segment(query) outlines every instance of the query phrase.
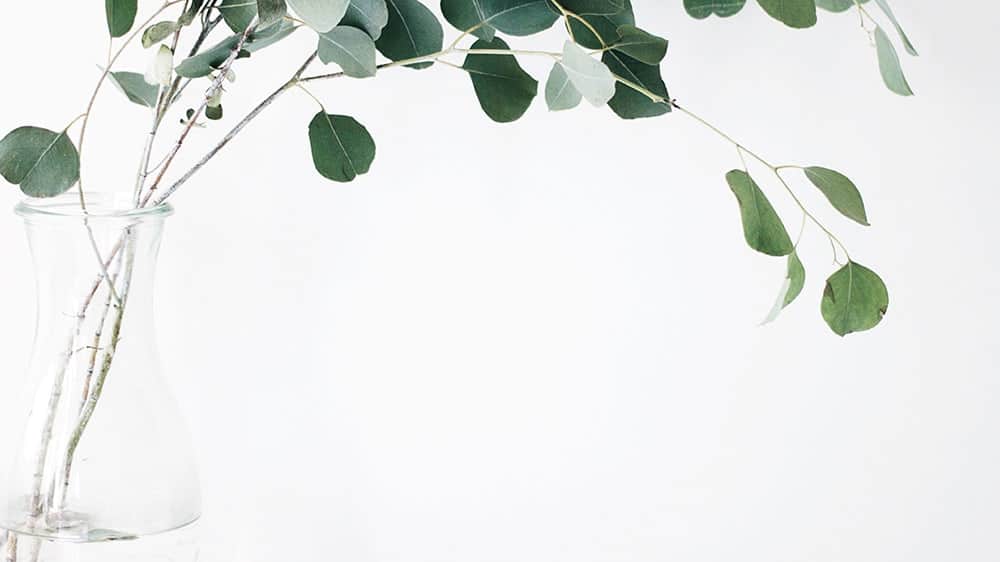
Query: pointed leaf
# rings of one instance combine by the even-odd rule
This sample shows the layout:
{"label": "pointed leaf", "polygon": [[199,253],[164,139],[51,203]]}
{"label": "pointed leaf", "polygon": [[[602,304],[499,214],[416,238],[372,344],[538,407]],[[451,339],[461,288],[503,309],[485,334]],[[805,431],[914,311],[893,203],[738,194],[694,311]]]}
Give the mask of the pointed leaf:
{"label": "pointed leaf", "polygon": [[834,207],[845,216],[865,226],[869,226],[865,208],[861,194],[853,182],[842,174],[836,171],[820,167],[808,167],[803,170],[807,177],[827,198]]}
{"label": "pointed leaf", "polygon": [[115,86],[132,102],[146,107],[153,108],[157,106],[159,93],[159,87],[154,85],[150,85],[145,79],[144,75],[138,73],[122,71],[110,73],[108,77]]}
{"label": "pointed leaf", "polygon": [[758,0],[758,2],[765,11],[774,18],[793,28],[806,28],[811,27],[817,23],[817,17],[815,0]]}
{"label": "pointed leaf", "polygon": [[326,178],[339,182],[348,182],[368,172],[375,156],[375,143],[366,128],[351,117],[347,116],[328,114],[321,111],[312,120],[309,127],[309,136],[314,164],[318,172]]}
{"label": "pointed leaf", "polygon": [[80,162],[78,151],[64,130],[60,133],[37,127],[19,127],[0,140],[0,173],[8,182],[20,186],[22,192],[31,197],[53,197],[68,191],[79,179]]}
{"label": "pointed leaf", "polygon": [[137,12],[137,0],[105,0],[106,15],[109,32],[112,38],[117,38],[126,35],[131,29],[134,24]]}
{"label": "pointed leaf", "polygon": [[[537,82],[522,69],[513,55],[477,54],[473,53],[468,54],[462,66],[469,74],[482,109],[494,121],[504,123],[517,120],[524,114],[537,94]],[[472,50],[481,49],[508,49],[508,45],[497,36],[492,41],[478,40],[472,46]]]}
{"label": "pointed leaf", "polygon": [[[382,34],[376,42],[377,49],[387,58],[394,61],[404,60],[432,54],[441,50],[443,46],[443,29],[434,14],[425,6],[416,0],[387,0],[389,15],[388,24],[382,29]],[[417,70],[431,66],[432,62],[422,62],[406,66]]]}
{"label": "pointed leaf", "polygon": [[230,55],[239,43],[239,37],[235,36],[231,36],[209,49],[193,57],[188,58],[181,62],[175,69],[178,75],[187,78],[199,78],[210,74],[224,64]]}
{"label": "pointed leaf", "polygon": [[259,27],[263,29],[271,25],[282,21],[287,12],[287,8],[285,0],[256,0],[257,4],[257,11],[259,15]]}
{"label": "pointed leaf", "polygon": [[728,184],[739,202],[745,238],[750,247],[760,252],[774,256],[786,256],[794,251],[794,247],[782,221],[758,185],[744,170],[732,170],[726,176]]}
{"label": "pointed leaf", "polygon": [[919,56],[919,54],[911,42],[900,24],[888,2],[888,0],[875,0],[876,3],[886,15],[894,26],[902,41],[907,52],[913,56]]}
{"label": "pointed leaf", "polygon": [[614,43],[613,48],[643,63],[651,65],[657,65],[663,60],[667,52],[668,42],[664,39],[651,34],[632,25],[625,25],[618,28],[619,40]]}
{"label": "pointed leaf", "polygon": [[[624,25],[635,25],[635,19],[630,0],[625,0],[623,10],[614,14],[594,14],[580,16],[588,23],[590,28],[575,18],[569,19],[569,24],[577,43],[584,47],[592,49],[602,49],[614,43],[620,39],[618,32],[619,28]],[[591,27],[598,33],[596,37]]]}
{"label": "pointed leaf", "polygon": [[806,271],[796,251],[793,251],[788,258],[787,277],[790,281],[790,286],[784,301],[783,307],[787,307],[800,295],[804,287],[806,276]]}
{"label": "pointed leaf", "polygon": [[546,83],[545,95],[548,108],[552,111],[560,111],[575,108],[582,100],[582,94],[573,85],[562,64],[556,61],[550,73]]}
{"label": "pointed leaf", "polygon": [[783,281],[777,297],[772,308],[766,317],[761,323],[762,326],[773,322],[777,319],[784,307],[783,304],[788,294],[791,287],[791,281],[787,276]]}
{"label": "pointed leaf", "polygon": [[387,25],[389,15],[386,0],[351,0],[341,24],[361,29],[367,33],[374,41],[380,38],[383,28]]}
{"label": "pointed leaf", "polygon": [[835,333],[841,336],[872,329],[880,323],[887,311],[889,303],[888,291],[882,279],[873,271],[855,262],[849,262],[828,279],[824,291],[821,310],[825,321]]}
{"label": "pointed leaf", "polygon": [[895,93],[904,96],[912,96],[913,92],[904,75],[897,52],[886,34],[880,27],[876,27],[874,32],[880,72],[884,82],[889,89]]}
{"label": "pointed leaf", "polygon": [[344,17],[348,8],[349,0],[286,0],[289,6],[306,24],[319,33],[324,33],[333,29]]}
{"label": "pointed leaf", "polygon": [[[602,60],[613,74],[640,86],[665,99],[669,99],[669,95],[661,76],[659,67],[642,63],[626,55],[613,51],[608,51],[603,54]],[[670,105],[654,101],[647,96],[620,82],[616,86],[615,96],[608,102],[609,107],[620,117],[624,119],[632,119],[653,117],[666,114],[671,111]]]}
{"label": "pointed leaf", "polygon": [[320,60],[325,64],[334,63],[338,64],[347,76],[362,78],[374,76],[376,72],[376,57],[375,44],[369,35],[363,31],[349,26],[338,26],[330,31],[319,35],[319,46],[318,51]]}
{"label": "pointed leaf", "polygon": [[684,6],[689,15],[697,19],[704,19],[714,14],[720,17],[729,17],[736,14],[742,10],[747,0],[684,0]]}
{"label": "pointed leaf", "polygon": [[570,80],[576,88],[588,102],[597,107],[605,105],[615,94],[616,81],[614,76],[604,63],[592,57],[572,41],[567,40],[564,45],[562,64]]}

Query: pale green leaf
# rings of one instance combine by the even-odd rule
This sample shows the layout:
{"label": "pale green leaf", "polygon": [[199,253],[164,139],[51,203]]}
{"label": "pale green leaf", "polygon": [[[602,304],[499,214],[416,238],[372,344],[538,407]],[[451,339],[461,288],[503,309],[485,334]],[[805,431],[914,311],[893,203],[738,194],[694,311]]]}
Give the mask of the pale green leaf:
{"label": "pale green leaf", "polygon": [[880,72],[887,87],[893,92],[903,96],[912,96],[913,92],[904,75],[897,52],[885,32],[877,26],[874,32]]}
{"label": "pale green leaf", "polygon": [[374,42],[368,34],[356,28],[347,26],[338,26],[330,31],[319,35],[319,45],[318,52],[320,60],[324,63],[337,63],[347,76],[362,78],[374,76],[376,72],[376,52]]}
{"label": "pale green leaf", "polygon": [[571,82],[587,101],[597,107],[603,106],[614,96],[616,83],[615,77],[604,63],[592,57],[573,41],[567,40],[564,44],[563,56],[561,63]]}
{"label": "pale green leaf", "polygon": [[876,3],[886,15],[894,26],[902,41],[907,52],[913,56],[920,56],[913,45],[899,22],[887,0],[875,0]]}
{"label": "pale green leaf", "polygon": [[572,109],[579,105],[582,99],[582,94],[575,88],[561,63],[556,62],[553,66],[546,83],[545,93],[546,101],[548,108],[553,111],[558,111]]}
{"label": "pale green leaf", "polygon": [[361,29],[367,33],[374,41],[380,38],[383,28],[387,25],[389,15],[386,0],[351,0],[341,24]]}
{"label": "pale green leaf", "polygon": [[148,83],[143,75],[135,72],[120,71],[111,73],[108,76],[113,85],[123,93],[132,102],[146,107],[153,108],[157,106],[159,91],[159,87]]}
{"label": "pale green leaf", "polygon": [[324,33],[331,30],[341,22],[348,9],[349,0],[287,0],[288,4],[303,21],[317,32]]}

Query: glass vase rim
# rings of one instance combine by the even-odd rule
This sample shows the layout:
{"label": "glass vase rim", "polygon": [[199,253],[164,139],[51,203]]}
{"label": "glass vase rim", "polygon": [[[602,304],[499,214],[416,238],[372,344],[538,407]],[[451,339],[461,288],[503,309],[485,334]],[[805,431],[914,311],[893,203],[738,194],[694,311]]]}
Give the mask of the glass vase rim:
{"label": "glass vase rim", "polygon": [[123,193],[93,192],[85,194],[86,212],[82,207],[79,193],[68,193],[48,198],[25,198],[15,207],[14,212],[25,219],[36,217],[119,220],[138,220],[148,218],[167,217],[173,214],[174,209],[168,202],[146,207],[135,207],[133,198]]}

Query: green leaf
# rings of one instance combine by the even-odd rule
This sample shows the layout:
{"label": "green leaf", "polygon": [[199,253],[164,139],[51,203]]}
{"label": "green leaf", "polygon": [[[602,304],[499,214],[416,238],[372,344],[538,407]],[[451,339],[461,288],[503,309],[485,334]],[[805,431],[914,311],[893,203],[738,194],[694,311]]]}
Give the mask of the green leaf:
{"label": "green leaf", "polygon": [[615,77],[604,63],[592,57],[574,42],[567,40],[564,45],[563,55],[561,63],[569,78],[574,86],[588,102],[597,107],[603,106],[615,95],[616,87],[616,81]]}
{"label": "green leaf", "polygon": [[912,96],[913,92],[906,79],[902,69],[898,55],[890,40],[881,27],[877,27],[874,32],[880,72],[886,86],[895,93],[904,96]]}
{"label": "green leaf", "polygon": [[[473,84],[477,97],[484,112],[495,121],[503,123],[515,121],[524,114],[537,94],[537,81],[522,69],[513,55],[477,54],[469,53],[464,61],[463,69],[467,71]],[[481,49],[509,49],[508,45],[498,37],[491,41],[479,40],[472,45],[472,50]]]}
{"label": "green leaf", "polygon": [[[665,99],[669,99],[669,95],[661,76],[659,67],[642,63],[626,55],[612,51],[606,51],[601,59],[615,75],[640,86]],[[663,115],[671,111],[669,104],[655,102],[645,95],[620,82],[616,86],[616,92],[614,96],[607,104],[620,118],[627,119],[647,118]]]}
{"label": "green leaf", "polygon": [[783,303],[783,308],[791,304],[801,293],[804,287],[806,278],[806,271],[795,250],[788,256],[787,273],[787,277],[790,281],[790,286]]}
{"label": "green leaf", "polygon": [[720,17],[729,17],[741,12],[747,0],[684,0],[684,5],[686,10],[689,15],[697,19],[704,19],[714,14]]}
{"label": "green leaf", "polygon": [[197,78],[209,75],[215,70],[222,66],[239,43],[239,36],[230,36],[211,48],[197,55],[186,59],[179,64],[175,70],[178,75],[187,78]]}
{"label": "green leaf", "polygon": [[383,28],[387,25],[389,16],[386,0],[351,0],[341,24],[361,29],[367,33],[374,41],[380,38]]}
{"label": "green leaf", "polygon": [[157,106],[160,87],[147,83],[143,75],[138,73],[122,71],[120,72],[113,72],[109,74],[109,78],[114,85],[132,102],[146,107],[153,108]]}
{"label": "green leaf", "polygon": [[287,8],[285,0],[256,0],[257,4],[257,11],[259,15],[259,28],[265,28],[283,20],[287,12]]}
{"label": "green leaf", "polygon": [[618,33],[619,28],[624,25],[635,25],[635,19],[630,0],[625,0],[623,10],[615,14],[597,14],[580,16],[599,34],[595,36],[592,30],[574,17],[569,20],[570,27],[578,44],[591,49],[601,49],[616,42],[620,37]]}
{"label": "green leaf", "polygon": [[280,23],[272,25],[260,31],[256,31],[249,36],[244,46],[244,50],[250,53],[254,53],[274,44],[282,40],[295,32],[299,28],[295,24],[288,20],[282,20]]}
{"label": "green leaf", "polygon": [[645,64],[656,65],[660,63],[666,55],[668,43],[665,39],[651,34],[632,25],[622,25],[618,30],[619,40],[614,43],[613,48]]}
{"label": "green leaf", "polygon": [[65,131],[58,133],[38,127],[19,127],[0,140],[0,173],[8,182],[20,186],[22,192],[31,197],[53,197],[68,191],[79,179],[80,162],[77,150]]}
{"label": "green leaf", "polygon": [[806,167],[803,171],[807,177],[827,198],[834,207],[843,215],[865,226],[869,226],[865,208],[861,194],[853,182],[842,174],[836,171],[820,167]]}
{"label": "green leaf", "polygon": [[913,56],[919,56],[919,54],[911,42],[900,24],[888,2],[888,0],[875,0],[876,3],[886,15],[895,28],[901,39],[907,52]]}
{"label": "green leaf", "polygon": [[777,298],[769,314],[762,323],[762,325],[770,323],[777,319],[783,309],[785,308],[799,296],[804,286],[805,278],[805,270],[796,252],[793,251],[788,257],[787,272]]}
{"label": "green leaf", "polygon": [[600,14],[609,15],[619,13],[625,9],[626,4],[625,0],[560,0],[559,4],[569,12],[580,15],[587,14]]}
{"label": "green leaf", "polygon": [[178,29],[178,23],[171,21],[164,21],[155,24],[147,28],[142,35],[141,43],[144,48],[149,48],[161,42],[166,39]]}
{"label": "green leaf", "polygon": [[233,32],[239,34],[243,33],[252,22],[257,15],[257,7],[256,0],[223,0],[218,8],[223,17],[225,22]]}
{"label": "green leaf", "polygon": [[794,251],[794,247],[782,221],[758,185],[744,170],[732,170],[726,176],[727,182],[739,202],[745,238],[750,247],[764,254],[775,256],[786,256]]}
{"label": "green leaf", "polygon": [[811,27],[817,23],[817,17],[815,0],[758,0],[759,4],[769,15],[790,27],[795,28],[806,28]]}
{"label": "green leaf", "polygon": [[348,9],[349,0],[287,0],[289,5],[303,21],[319,33],[324,33],[333,29],[342,20]]}
{"label": "green leaf", "polygon": [[219,120],[223,118],[223,108],[221,104],[215,106],[211,105],[207,106],[205,112],[206,117],[210,120]]}
{"label": "green leaf", "polygon": [[480,39],[492,39],[495,29],[512,36],[525,36],[540,32],[549,28],[558,20],[559,14],[551,8],[547,0],[442,0],[441,7],[446,20],[459,30],[466,31],[473,28],[483,22],[489,22],[472,32]]}
{"label": "green leaf", "polygon": [[552,111],[560,111],[574,108],[579,105],[582,99],[582,95],[575,87],[570,80],[563,66],[560,62],[556,62],[551,70],[546,83],[545,95],[548,108]]}
{"label": "green leaf", "polygon": [[[376,42],[377,49],[387,58],[394,61],[405,60],[432,54],[441,51],[443,46],[443,29],[434,14],[425,6],[416,0],[387,0],[389,15],[388,24],[382,29],[382,34]],[[415,69],[427,68],[432,65],[432,61],[406,65]]]}
{"label": "green leaf", "polygon": [[883,281],[874,271],[854,262],[849,262],[830,277],[827,281],[823,296],[821,309],[824,319],[833,331],[840,336],[872,329],[880,323],[887,311],[889,303],[888,291]]}
{"label": "green leaf", "polygon": [[348,182],[368,172],[375,156],[375,143],[365,127],[349,116],[328,114],[322,111],[312,119],[309,128],[309,136],[314,164],[318,172],[326,178],[339,182]]}
{"label": "green leaf", "polygon": [[181,26],[187,26],[194,22],[205,1],[203,0],[192,0],[189,5],[186,11],[182,14],[177,23]]}
{"label": "green leaf", "polygon": [[[832,12],[839,13],[855,7],[855,0],[816,0],[816,7]],[[861,5],[869,1],[867,0],[860,0]]]}
{"label": "green leaf", "polygon": [[361,30],[347,26],[338,26],[330,31],[319,35],[319,46],[318,51],[320,60],[325,64],[334,63],[338,64],[347,76],[362,78],[374,76],[376,72],[376,54],[374,42],[368,34]]}
{"label": "green leaf", "polygon": [[105,0],[106,15],[109,32],[112,38],[117,38],[126,35],[131,29],[134,24],[137,12],[137,0]]}

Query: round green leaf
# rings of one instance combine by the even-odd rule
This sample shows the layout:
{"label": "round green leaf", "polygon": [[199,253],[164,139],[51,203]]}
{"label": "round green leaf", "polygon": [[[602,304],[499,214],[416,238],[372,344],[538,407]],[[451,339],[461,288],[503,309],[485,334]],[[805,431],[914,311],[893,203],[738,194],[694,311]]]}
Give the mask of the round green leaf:
{"label": "round green leaf", "polygon": [[748,173],[742,170],[732,170],[727,174],[726,179],[739,204],[746,242],[752,248],[767,255],[778,256],[785,256],[794,252],[794,247],[782,221],[762,191]]}
{"label": "round green leaf", "polygon": [[795,28],[806,28],[811,27],[817,23],[817,17],[815,0],[758,0],[759,4],[769,15],[790,27]]}
{"label": "round green leaf", "polygon": [[835,333],[841,336],[872,329],[880,323],[887,311],[889,300],[887,288],[881,278],[871,270],[854,262],[849,262],[830,277],[827,281],[822,300],[821,311],[825,321]]}
{"label": "round green leaf", "polygon": [[[484,112],[495,121],[503,123],[517,120],[524,114],[537,94],[537,81],[522,69],[513,55],[480,54],[470,53],[464,61],[463,68],[470,75],[477,97]],[[508,45],[497,36],[492,41],[478,40],[473,44],[472,49],[509,49]]]}
{"label": "round green leaf", "polygon": [[349,116],[328,114],[321,111],[312,120],[309,127],[309,136],[314,164],[318,172],[326,178],[339,182],[348,182],[368,172],[375,156],[375,143],[365,127]]}
{"label": "round green leaf", "polygon": [[333,29],[343,18],[348,8],[349,0],[287,0],[288,4],[302,20],[317,32],[324,33]]}
{"label": "round green leaf", "polygon": [[137,12],[137,0],[105,0],[106,15],[109,32],[112,38],[121,37],[128,33],[134,24]]}
{"label": "round green leaf", "polygon": [[643,63],[651,65],[657,65],[664,59],[669,43],[664,39],[651,34],[632,25],[624,25],[618,28],[619,39],[613,44],[613,48]]}
{"label": "round green leaf", "polygon": [[[443,29],[434,14],[425,6],[416,0],[387,0],[389,11],[389,19],[376,43],[377,49],[390,60],[397,61],[420,57],[441,51],[443,46]],[[419,69],[431,66],[431,61],[407,65],[411,68]]]}
{"label": "round green leaf", "polygon": [[351,0],[341,25],[351,26],[365,31],[374,41],[380,38],[383,29],[388,22],[389,15],[386,0]]}
{"label": "round green leaf", "polygon": [[[586,26],[575,18],[569,19],[569,24],[577,43],[584,47],[592,49],[601,49],[614,43],[619,39],[618,29],[624,25],[635,25],[635,19],[630,0],[625,0],[623,9],[615,14],[594,14],[581,16],[591,27]],[[594,28],[598,35],[596,37],[590,27]]]}
{"label": "round green leaf", "polygon": [[347,26],[338,26],[326,33],[319,34],[319,43],[318,54],[322,62],[328,64],[332,62],[338,64],[348,76],[362,78],[374,76],[376,72],[376,55],[374,42],[368,34],[356,28]]}
{"label": "round green leaf", "polygon": [[747,0],[684,0],[684,6],[689,15],[697,19],[704,19],[714,14],[720,17],[729,17],[741,12]]}
{"label": "round green leaf", "polygon": [[547,106],[552,111],[560,111],[574,108],[579,105],[582,99],[582,95],[575,87],[570,80],[563,65],[557,61],[553,66],[546,83],[545,94]]}
{"label": "round green leaf", "polygon": [[[645,64],[630,57],[612,50],[604,53],[602,60],[613,74],[645,88],[651,92],[669,100],[669,96],[658,66]],[[616,86],[616,93],[608,103],[609,107],[621,118],[626,119],[648,118],[663,115],[671,111],[669,104],[655,102],[645,95],[620,82]]]}
{"label": "round green leaf", "polygon": [[847,217],[865,226],[869,226],[865,208],[861,194],[853,182],[842,174],[836,171],[820,167],[808,167],[803,170],[807,177],[827,198],[838,211]]}
{"label": "round green leaf", "polygon": [[879,66],[884,83],[892,92],[904,96],[912,96],[913,92],[905,76],[896,50],[888,37],[881,27],[876,27],[874,34]]}
{"label": "round green leaf", "polygon": [[23,193],[32,197],[53,197],[68,191],[79,179],[80,162],[77,150],[65,131],[60,133],[37,127],[19,127],[0,140],[0,174],[12,184],[19,185]]}

